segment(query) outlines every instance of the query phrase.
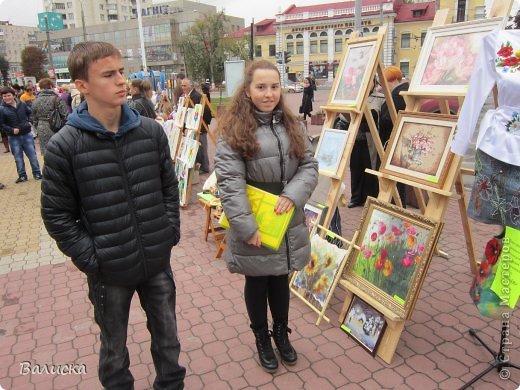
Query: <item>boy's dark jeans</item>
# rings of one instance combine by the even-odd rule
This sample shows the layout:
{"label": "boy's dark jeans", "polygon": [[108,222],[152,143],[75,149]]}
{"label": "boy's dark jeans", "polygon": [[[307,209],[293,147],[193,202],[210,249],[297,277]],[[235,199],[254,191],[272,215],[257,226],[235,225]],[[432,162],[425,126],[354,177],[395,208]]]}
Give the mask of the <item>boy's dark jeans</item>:
{"label": "boy's dark jeans", "polygon": [[95,319],[101,330],[101,344],[99,362],[99,377],[104,389],[133,389],[134,379],[129,369],[129,356],[126,344],[130,304],[135,291],[137,291],[142,306],[146,313],[147,319],[147,327],[151,335],[151,352],[156,372],[156,378],[153,385],[153,389],[182,389],[186,370],[178,364],[180,345],[177,335],[177,328],[175,311],[176,299],[176,292],[171,269],[169,268],[137,286],[117,286],[105,284],[95,277],[88,276],[89,298],[94,306]]}

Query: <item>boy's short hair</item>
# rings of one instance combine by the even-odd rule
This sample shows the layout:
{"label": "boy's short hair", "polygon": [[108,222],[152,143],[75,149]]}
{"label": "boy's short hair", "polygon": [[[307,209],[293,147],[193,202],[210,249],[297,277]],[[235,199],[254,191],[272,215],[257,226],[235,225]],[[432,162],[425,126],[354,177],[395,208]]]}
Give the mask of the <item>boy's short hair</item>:
{"label": "boy's short hair", "polygon": [[41,90],[42,89],[52,89],[54,86],[54,84],[52,80],[48,78],[44,78],[40,80],[38,84]]}
{"label": "boy's short hair", "polygon": [[4,87],[0,89],[0,95],[8,94],[10,93],[14,95],[16,94],[15,90],[12,88],[8,87]]}
{"label": "boy's short hair", "polygon": [[72,81],[79,79],[88,81],[88,69],[91,64],[99,59],[114,56],[121,58],[121,54],[117,48],[111,44],[106,42],[92,41],[87,41],[76,44],[71,51],[67,60],[67,64],[71,77]]}

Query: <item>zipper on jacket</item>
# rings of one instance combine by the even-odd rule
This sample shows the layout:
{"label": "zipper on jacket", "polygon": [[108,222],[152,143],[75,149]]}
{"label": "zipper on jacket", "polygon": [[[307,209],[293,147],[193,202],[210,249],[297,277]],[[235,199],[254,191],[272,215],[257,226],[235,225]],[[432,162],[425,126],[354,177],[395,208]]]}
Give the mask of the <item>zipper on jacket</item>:
{"label": "zipper on jacket", "polygon": [[[270,125],[272,131],[277,141],[280,158],[281,177],[281,181],[283,184],[284,187],[286,183],[284,180],[285,174],[284,163],[283,152],[280,138],[279,137],[274,129],[274,117]],[[290,264],[290,260],[289,241],[287,236],[287,232],[286,231],[284,238],[286,246],[287,266],[288,272],[289,274],[291,269]]]}
{"label": "zipper on jacket", "polygon": [[133,224],[136,229],[136,238],[138,242],[139,251],[142,259],[143,259],[143,264],[144,276],[146,280],[148,277],[146,263],[146,259],[144,255],[142,242],[141,237],[139,233],[139,227],[137,221],[134,204],[131,196],[130,188],[128,184],[128,176],[126,170],[124,166],[123,160],[120,149],[120,142],[117,137],[114,139],[116,151],[119,166],[124,177],[123,181],[126,193],[129,197],[129,201],[128,201]]}

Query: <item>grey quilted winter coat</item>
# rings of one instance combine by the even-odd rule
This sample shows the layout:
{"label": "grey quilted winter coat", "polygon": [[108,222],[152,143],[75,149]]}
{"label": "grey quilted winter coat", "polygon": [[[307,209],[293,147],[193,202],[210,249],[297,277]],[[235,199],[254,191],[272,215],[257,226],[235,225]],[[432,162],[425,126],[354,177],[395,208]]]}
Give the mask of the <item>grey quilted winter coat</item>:
{"label": "grey quilted winter coat", "polygon": [[[300,160],[289,156],[290,140],[281,120],[282,114],[280,110],[272,113],[256,112],[257,123],[256,138],[260,145],[260,151],[254,159],[244,161],[239,151],[234,150],[221,138],[216,145],[215,168],[223,208],[231,227],[227,235],[226,260],[229,271],[233,273],[239,273],[251,276],[280,275],[288,274],[290,270],[301,270],[308,260],[310,255],[309,235],[305,222],[303,208],[317,184],[318,178],[318,164],[312,153],[312,146],[305,135],[306,150],[304,159]],[[245,243],[258,228],[246,194],[246,182],[286,183],[281,195],[293,200],[295,207],[295,212],[285,237],[278,251],[263,247],[259,248]]]}
{"label": "grey quilted winter coat", "polygon": [[54,91],[47,89],[42,89],[37,95],[37,97],[34,101],[32,107],[32,113],[33,123],[39,137],[40,143],[41,153],[44,154],[49,140],[54,134],[49,125],[49,120],[54,109],[55,103],[63,119],[68,116],[68,109],[66,104]]}

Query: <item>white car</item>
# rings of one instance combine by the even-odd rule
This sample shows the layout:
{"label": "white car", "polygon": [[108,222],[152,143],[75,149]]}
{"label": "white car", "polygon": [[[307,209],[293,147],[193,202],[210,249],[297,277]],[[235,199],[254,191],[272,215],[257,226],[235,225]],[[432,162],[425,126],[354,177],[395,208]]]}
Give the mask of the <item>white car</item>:
{"label": "white car", "polygon": [[301,83],[295,82],[297,83],[292,83],[287,86],[287,93],[299,93],[303,92],[303,85],[302,87]]}

